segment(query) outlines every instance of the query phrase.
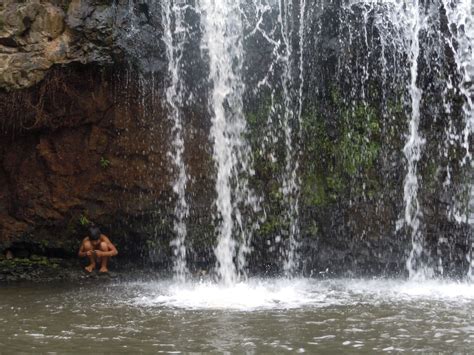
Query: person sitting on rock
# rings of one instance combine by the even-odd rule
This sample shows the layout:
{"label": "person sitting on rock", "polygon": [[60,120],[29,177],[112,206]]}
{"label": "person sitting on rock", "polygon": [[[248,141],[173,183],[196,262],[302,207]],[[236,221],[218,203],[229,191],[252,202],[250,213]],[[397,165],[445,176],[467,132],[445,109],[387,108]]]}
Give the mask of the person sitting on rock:
{"label": "person sitting on rock", "polygon": [[107,265],[110,257],[116,256],[118,252],[114,244],[110,241],[108,237],[101,233],[100,229],[97,226],[93,225],[89,228],[89,233],[90,235],[83,239],[78,255],[81,257],[88,257],[90,264],[84,269],[90,273],[95,269],[97,264],[100,264],[99,272],[104,273],[108,272]]}

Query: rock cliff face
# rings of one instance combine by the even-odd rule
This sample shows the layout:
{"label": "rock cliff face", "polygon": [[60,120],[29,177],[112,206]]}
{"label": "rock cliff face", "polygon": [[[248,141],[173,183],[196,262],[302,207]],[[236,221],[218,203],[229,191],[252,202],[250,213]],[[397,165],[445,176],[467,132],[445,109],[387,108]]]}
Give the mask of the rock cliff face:
{"label": "rock cliff face", "polygon": [[159,21],[150,17],[148,5],[145,3],[135,6],[124,0],[109,1],[105,0],[33,0],[27,1],[5,0],[0,6],[0,87],[7,90],[27,88],[41,81],[51,67],[75,62],[84,64],[91,63],[110,65],[122,61],[125,57],[128,62],[146,61],[146,66],[142,65],[142,69],[157,71],[163,66],[163,52],[160,47],[159,41],[161,29]]}
{"label": "rock cliff face", "polygon": [[[135,41],[134,50],[140,51],[140,44],[127,29],[127,21],[141,22],[147,8],[138,8],[131,12],[127,2],[91,1],[33,1],[21,2],[8,0],[0,5],[0,249],[0,251],[10,249],[17,253],[69,254],[75,252],[88,220],[100,222],[121,246],[122,252],[133,249],[134,253],[152,236],[160,232],[151,226],[146,232],[144,220],[160,220],[163,195],[170,189],[166,171],[166,123],[154,124],[163,120],[159,103],[148,111],[146,115],[155,117],[156,121],[145,120],[144,107],[138,94],[139,81],[125,70],[134,60],[134,53],[124,53],[128,41]],[[150,33],[157,33],[156,24],[149,24],[141,23],[143,40]],[[113,232],[108,226],[114,225]]]}
{"label": "rock cliff face", "polygon": [[[174,201],[171,181],[173,174],[169,154],[173,131],[165,110],[165,61],[160,18],[160,1],[96,0],[42,0],[20,1],[6,0],[0,4],[0,256],[8,249],[15,255],[38,253],[55,256],[74,255],[89,221],[98,222],[118,246],[121,255],[140,257],[147,261],[166,262],[170,260]],[[409,114],[406,85],[409,72],[402,54],[398,68],[382,68],[378,31],[363,32],[362,7],[345,14],[342,1],[316,1],[307,18],[301,138],[301,258],[305,272],[374,274],[402,272],[411,246],[410,236],[403,227],[403,186],[405,163],[402,153]],[[466,225],[456,223],[447,215],[464,191],[464,168],[459,163],[464,151],[457,140],[449,154],[441,154],[451,120],[444,119],[440,88],[429,85],[433,80],[432,67],[443,66],[443,75],[451,75],[450,53],[448,49],[441,65],[437,56],[424,55],[419,61],[421,86],[426,89],[421,109],[420,132],[427,142],[419,166],[420,187],[419,198],[423,207],[423,232],[431,248],[429,255],[443,255],[443,268],[461,274],[466,265]],[[185,77],[191,99],[183,107],[185,154],[184,159],[189,177],[187,192],[190,214],[187,222],[190,265],[202,266],[211,260],[215,237],[213,210],[215,176],[210,133],[208,64],[200,44],[199,14],[189,11],[189,40],[183,58]],[[263,126],[268,118],[268,96],[248,94],[243,98],[249,129],[247,133],[255,155],[255,189],[267,197],[266,218],[254,237],[249,264],[257,270],[278,271],[286,241],[282,216],[286,214],[278,179],[279,165],[260,153]],[[249,93],[265,72],[270,50],[257,40],[248,37],[245,79]],[[450,116],[458,134],[463,129],[462,100],[453,93],[455,99]],[[445,185],[446,175],[451,176],[451,185]],[[367,55],[369,42],[376,48]],[[435,78],[440,87],[444,86],[442,78]],[[355,34],[349,42],[347,33]]]}
{"label": "rock cliff face", "polygon": [[[121,256],[139,256],[143,262],[169,262],[173,203],[169,157],[170,127],[163,111],[161,72],[164,61],[161,46],[159,16],[149,17],[147,4],[130,6],[128,1],[73,0],[69,1],[8,1],[0,7],[0,256],[10,249],[15,255],[42,254],[56,256],[74,255],[87,230],[87,221],[93,221],[99,224],[118,246]],[[187,114],[190,146],[186,160],[193,178],[190,188],[196,205],[211,205],[213,187],[209,177],[210,163],[208,138],[209,122],[203,119],[197,108]],[[200,262],[205,255],[211,255],[212,244],[204,241],[210,234],[211,217],[207,209],[195,208],[195,225],[188,227],[197,235],[196,239],[200,244],[190,256]]]}
{"label": "rock cliff face", "polygon": [[[89,38],[89,34],[83,26],[86,18],[91,15],[81,5],[81,1],[72,1],[69,5],[49,2],[31,1],[26,2],[6,1],[0,8],[0,87],[7,89],[19,89],[29,87],[41,81],[52,66],[56,64],[65,64],[73,62],[110,61],[110,55],[100,50],[100,46],[91,46],[93,38]],[[107,37],[99,39],[107,43]]]}
{"label": "rock cliff face", "polygon": [[[157,202],[168,188],[167,174],[165,170],[166,144],[155,144],[164,141],[163,132],[141,120],[143,112],[129,100],[125,106],[117,102],[120,98],[111,81],[117,77],[110,72],[101,69],[94,66],[76,66],[65,69],[53,69],[40,84],[21,93],[4,93],[1,98],[10,105],[5,110],[9,124],[0,139],[0,239],[4,248],[27,243],[46,250],[59,249],[69,252],[74,251],[84,231],[80,226],[90,220],[114,224],[119,230],[109,231],[118,239],[126,239],[127,230],[116,226],[117,220],[124,224],[134,222],[129,218],[151,218]],[[26,107],[29,114],[22,115]]]}

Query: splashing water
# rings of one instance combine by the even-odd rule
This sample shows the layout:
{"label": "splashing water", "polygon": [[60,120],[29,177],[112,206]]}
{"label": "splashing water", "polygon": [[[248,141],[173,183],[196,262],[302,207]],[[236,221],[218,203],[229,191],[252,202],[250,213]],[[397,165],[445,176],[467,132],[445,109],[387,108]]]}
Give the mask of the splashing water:
{"label": "splashing water", "polygon": [[325,299],[321,294],[316,297],[311,296],[310,288],[307,281],[303,281],[294,280],[290,282],[284,279],[267,281],[263,280],[250,280],[247,282],[239,282],[232,285],[223,285],[210,282],[188,283],[181,286],[173,284],[167,285],[155,285],[162,289],[158,296],[149,294],[139,297],[135,300],[136,304],[159,305],[167,305],[173,307],[195,309],[225,309],[246,311],[260,309],[286,309],[297,308]]}
{"label": "splashing water", "polygon": [[[104,291],[104,284],[92,283],[88,285],[51,284],[30,286],[10,285],[0,288],[2,324],[0,331],[2,350],[16,352],[31,349],[47,352],[52,348],[66,351],[83,352],[93,349],[97,352],[196,353],[297,353],[379,353],[418,351],[424,353],[469,353],[474,343],[473,334],[474,328],[471,316],[474,305],[474,286],[464,283],[433,281],[424,282],[393,280],[341,279],[337,280],[283,279],[249,279],[248,282],[228,286],[202,282],[177,284],[174,280],[122,283],[109,283]],[[18,327],[17,319],[23,319],[22,326]]]}
{"label": "splashing water", "polygon": [[352,304],[361,297],[368,302],[376,303],[383,302],[414,302],[425,299],[449,302],[454,301],[472,302],[474,298],[474,287],[467,283],[458,283],[450,281],[426,281],[421,283],[417,281],[345,279],[321,281],[295,278],[291,280],[285,279],[250,279],[246,282],[241,282],[231,285],[221,285],[206,281],[194,282],[178,285],[174,283],[164,282],[137,284],[140,294],[130,300],[132,304],[139,307],[158,306],[174,307],[188,309],[221,309],[241,311],[247,311],[276,309],[319,308],[338,305]]}

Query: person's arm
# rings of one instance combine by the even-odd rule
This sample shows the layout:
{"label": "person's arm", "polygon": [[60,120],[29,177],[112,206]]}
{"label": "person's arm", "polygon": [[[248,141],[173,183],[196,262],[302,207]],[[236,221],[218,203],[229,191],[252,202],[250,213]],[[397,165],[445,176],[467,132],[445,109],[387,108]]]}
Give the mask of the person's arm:
{"label": "person's arm", "polygon": [[96,251],[98,256],[104,256],[109,257],[116,256],[118,253],[118,251],[114,245],[107,236],[103,235],[103,241],[106,242],[108,247],[109,251],[105,252],[101,251]]}
{"label": "person's arm", "polygon": [[83,249],[85,249],[84,247],[85,239],[84,239],[81,244],[78,254],[79,257],[83,257],[87,256],[87,252]]}

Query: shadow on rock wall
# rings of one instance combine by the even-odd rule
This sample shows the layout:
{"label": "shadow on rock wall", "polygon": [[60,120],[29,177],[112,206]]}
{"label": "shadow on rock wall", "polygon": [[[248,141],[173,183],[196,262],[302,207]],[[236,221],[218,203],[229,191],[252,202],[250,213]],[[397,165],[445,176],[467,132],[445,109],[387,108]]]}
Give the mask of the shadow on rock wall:
{"label": "shadow on rock wall", "polygon": [[103,225],[122,252],[136,253],[139,248],[156,235],[156,231],[136,227],[159,217],[165,209],[163,201],[169,202],[169,175],[166,170],[167,128],[160,116],[159,106],[150,114],[162,123],[158,125],[145,118],[145,108],[138,103],[139,97],[132,97],[130,93],[139,92],[131,81],[121,81],[122,75],[92,65],[86,66],[76,65],[65,69],[53,70],[42,83],[28,90],[1,94],[1,111],[5,116],[0,144],[0,241],[1,249],[30,244],[29,248],[66,254],[75,253],[81,238],[85,236],[87,221],[93,221]]}

